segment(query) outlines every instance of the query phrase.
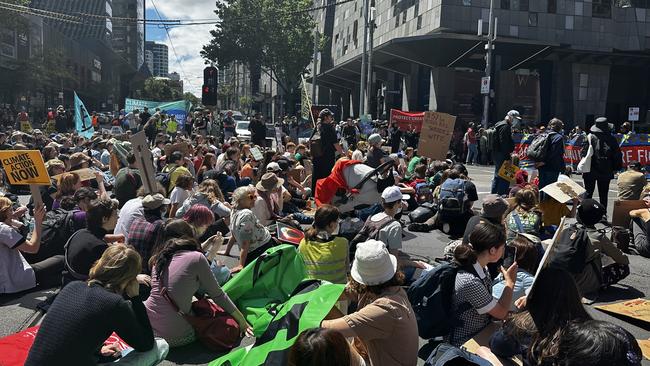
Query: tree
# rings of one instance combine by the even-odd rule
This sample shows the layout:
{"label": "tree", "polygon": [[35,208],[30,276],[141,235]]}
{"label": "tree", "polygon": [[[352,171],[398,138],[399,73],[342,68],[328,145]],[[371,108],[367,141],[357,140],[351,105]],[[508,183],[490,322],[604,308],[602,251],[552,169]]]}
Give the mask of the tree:
{"label": "tree", "polygon": [[6,7],[10,9],[14,9],[15,11],[4,10],[0,12],[0,23],[3,28],[11,29],[16,27],[17,29],[22,31],[26,30],[28,26],[28,22],[27,18],[17,15],[22,13],[26,10],[20,7],[24,7],[29,6],[30,0],[5,0],[2,2],[7,3]]}
{"label": "tree", "polygon": [[166,102],[181,99],[182,97],[179,92],[175,89],[171,88],[166,81],[152,77],[145,80],[142,95],[143,98],[149,100],[162,102]]}
{"label": "tree", "polygon": [[201,102],[198,97],[196,97],[193,93],[189,92],[185,92],[183,96],[183,99],[186,101],[190,102],[193,107],[195,107],[201,104]]}
{"label": "tree", "polygon": [[312,0],[228,0],[224,2],[218,2],[216,13],[220,21],[211,33],[213,37],[209,44],[205,45],[201,54],[206,59],[223,66],[237,60],[244,63],[252,72],[260,67],[275,81],[286,96],[287,104],[292,111],[295,107],[294,99],[300,83],[300,76],[307,72],[306,68],[310,64],[313,50],[313,30],[315,23],[308,11],[313,4]]}

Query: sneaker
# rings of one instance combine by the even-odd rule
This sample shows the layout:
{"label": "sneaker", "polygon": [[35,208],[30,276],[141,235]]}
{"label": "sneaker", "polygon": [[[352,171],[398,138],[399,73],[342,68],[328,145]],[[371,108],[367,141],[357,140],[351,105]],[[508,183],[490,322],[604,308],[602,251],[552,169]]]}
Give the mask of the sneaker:
{"label": "sneaker", "polygon": [[443,223],[442,227],[442,231],[446,234],[449,234],[451,230],[451,227],[449,223]]}

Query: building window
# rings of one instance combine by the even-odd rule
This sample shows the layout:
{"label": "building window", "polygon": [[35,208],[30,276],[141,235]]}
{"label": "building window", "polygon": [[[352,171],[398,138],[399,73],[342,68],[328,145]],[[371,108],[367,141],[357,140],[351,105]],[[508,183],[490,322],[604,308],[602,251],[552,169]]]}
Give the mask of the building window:
{"label": "building window", "polygon": [[509,10],[510,8],[510,0],[501,0],[501,9],[505,9]]}
{"label": "building window", "polygon": [[583,16],[583,4],[585,3],[580,2],[576,2],[575,5],[575,15],[578,16]]}
{"label": "building window", "polygon": [[565,29],[569,30],[573,30],[574,28],[574,17],[572,16],[566,16],[565,21]]}
{"label": "building window", "polygon": [[557,0],[548,0],[547,8],[547,12],[555,14],[557,11]]}
{"label": "building window", "polygon": [[414,17],[417,17],[419,12],[419,0],[416,0],[414,8]]}
{"label": "building window", "polygon": [[419,15],[417,19],[417,30],[420,30],[422,25],[422,15]]}
{"label": "building window", "polygon": [[534,27],[536,27],[538,23],[538,14],[536,13],[529,13],[528,21],[528,25]]}
{"label": "building window", "polygon": [[463,0],[463,2],[462,2],[464,6],[471,6],[471,0]]}
{"label": "building window", "polygon": [[16,51],[16,35],[13,30],[5,29],[0,29],[0,55],[13,58],[17,58]]}
{"label": "building window", "polygon": [[592,16],[600,18],[611,18],[611,6],[612,0],[592,0]]}
{"label": "building window", "polygon": [[509,28],[509,33],[511,37],[517,37],[519,36],[518,31],[519,27],[517,26],[511,25]]}
{"label": "building window", "polygon": [[353,24],[353,36],[352,34],[354,46],[356,49],[358,46],[358,35],[357,37],[358,30],[358,20],[355,20]]}
{"label": "building window", "polygon": [[399,13],[398,13],[395,19],[395,28],[399,27],[400,22],[400,18],[401,18]]}
{"label": "building window", "polygon": [[406,10],[402,12],[402,24],[406,23],[407,17],[407,12]]}
{"label": "building window", "polygon": [[580,73],[579,76],[579,86],[582,87],[588,87],[588,85],[589,75],[585,73]]}

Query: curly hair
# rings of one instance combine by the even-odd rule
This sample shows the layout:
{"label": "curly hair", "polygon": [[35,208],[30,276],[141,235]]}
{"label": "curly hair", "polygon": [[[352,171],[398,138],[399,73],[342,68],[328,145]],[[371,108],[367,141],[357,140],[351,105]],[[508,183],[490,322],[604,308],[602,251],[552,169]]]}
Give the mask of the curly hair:
{"label": "curly hair", "polygon": [[398,286],[402,286],[405,282],[405,277],[404,273],[398,270],[391,279],[386,282],[382,284],[369,286],[360,283],[356,281],[351,277],[349,277],[349,286],[352,291],[357,294],[362,295],[368,293],[378,296],[386,289],[390,287]]}

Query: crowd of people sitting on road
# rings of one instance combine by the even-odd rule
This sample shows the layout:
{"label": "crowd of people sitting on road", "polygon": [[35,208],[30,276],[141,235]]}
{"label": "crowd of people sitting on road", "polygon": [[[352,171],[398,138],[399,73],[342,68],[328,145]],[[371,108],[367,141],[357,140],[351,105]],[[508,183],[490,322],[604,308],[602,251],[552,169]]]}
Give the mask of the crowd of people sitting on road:
{"label": "crowd of people sitting on road", "polygon": [[[639,200],[650,195],[639,163],[632,163],[621,174],[620,157],[613,146],[606,155],[600,151],[611,142],[607,121],[599,118],[585,141],[593,145],[591,169],[583,173],[587,194],[562,203],[540,189],[566,177],[564,160],[557,157],[560,140],[549,134],[546,159],[530,169],[521,169],[511,183],[497,173],[504,160],[518,165],[512,154],[512,123],[521,117],[513,110],[489,133],[471,124],[464,136],[468,164],[491,161],[497,164],[491,194],[481,198],[467,167],[450,152],[448,159],[433,159],[418,154],[417,139],[401,136],[410,133],[391,126],[392,135],[363,135],[351,118],[337,126],[329,109],[321,112],[308,144],[286,137],[273,150],[257,135],[250,142],[239,138],[229,129],[211,136],[199,121],[209,117],[199,114],[193,128],[172,130],[155,123],[167,119],[160,110],[121,136],[99,131],[87,139],[73,133],[0,134],[0,150],[40,150],[52,183],[40,188],[40,198],[21,205],[18,195],[26,194],[24,187],[6,184],[0,203],[0,296],[56,287],[61,290],[41,306],[46,312],[25,365],[159,364],[175,348],[201,340],[199,329],[191,317],[197,301],[208,299],[233,321],[242,336],[255,332],[245,315],[222,287],[280,243],[275,226],[283,224],[306,232],[296,248],[309,278],[346,286],[342,296],[318,327],[300,332],[288,353],[289,365],[416,365],[419,355],[431,366],[447,352],[499,366],[505,358],[517,357],[526,365],[641,365],[642,355],[634,336],[620,326],[592,319],[582,303],[630,275],[629,249],[607,230],[607,189],[617,173],[620,200]],[[440,230],[452,238],[439,265],[409,255],[403,244],[406,233]],[[152,161],[144,161],[130,138],[141,130],[147,135]],[[492,327],[490,343],[471,354],[459,348]],[[629,213],[643,234],[650,230],[650,197],[646,208]],[[114,332],[130,347],[126,351],[104,341]],[[563,128],[562,120],[552,119],[546,129],[559,135]],[[436,324],[437,343],[423,331],[424,324]],[[439,312],[430,311],[435,294],[442,294]],[[495,148],[483,149],[480,141],[489,134]],[[238,261],[229,268],[222,260],[229,255]],[[598,182],[601,202],[591,198]],[[550,245],[554,245],[554,255],[543,261]],[[422,352],[419,339],[431,340]],[[645,234],[638,246],[648,248]],[[363,205],[350,204],[365,199]]]}

